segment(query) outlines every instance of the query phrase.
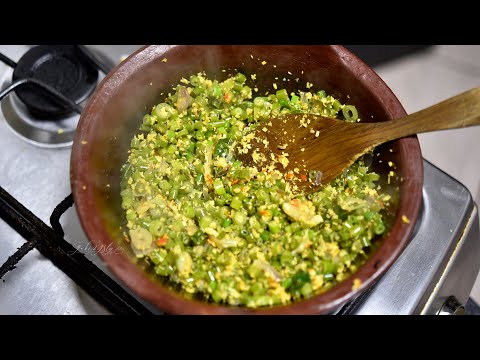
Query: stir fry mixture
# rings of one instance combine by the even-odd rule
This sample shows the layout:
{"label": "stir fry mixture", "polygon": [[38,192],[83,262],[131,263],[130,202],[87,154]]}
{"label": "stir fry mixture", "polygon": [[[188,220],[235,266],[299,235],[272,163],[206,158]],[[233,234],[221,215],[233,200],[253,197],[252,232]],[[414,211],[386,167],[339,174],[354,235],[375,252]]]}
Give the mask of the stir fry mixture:
{"label": "stir fry mixture", "polygon": [[[345,104],[322,91],[311,92],[312,84],[304,91],[289,93],[274,86],[270,95],[260,96],[258,89],[247,86],[245,74],[236,73],[222,82],[207,78],[204,72],[182,79],[168,96],[145,116],[138,135],[133,138],[128,159],[122,170],[122,206],[125,211],[128,231],[126,237],[137,257],[150,262],[159,276],[165,277],[187,292],[217,303],[255,307],[284,304],[322,292],[351,276],[365,259],[375,237],[387,231],[380,211],[389,205],[390,195],[379,193],[378,174],[370,171],[360,159],[341,176],[315,193],[305,196],[295,184],[299,181],[315,181],[316,171],[301,171],[285,174],[272,165],[259,170],[245,165],[235,158],[236,151],[255,151],[248,146],[254,129],[265,124],[270,117],[291,113],[310,113],[359,122],[357,110],[353,105]],[[272,159],[280,163],[286,159]]]}

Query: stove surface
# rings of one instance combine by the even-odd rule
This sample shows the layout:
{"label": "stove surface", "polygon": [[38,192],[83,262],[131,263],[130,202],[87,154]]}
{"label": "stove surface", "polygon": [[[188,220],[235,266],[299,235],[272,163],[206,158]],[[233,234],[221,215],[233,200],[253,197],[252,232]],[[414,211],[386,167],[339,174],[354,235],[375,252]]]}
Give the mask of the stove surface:
{"label": "stove surface", "polygon": [[[467,188],[425,160],[425,177],[422,212],[413,237],[410,243],[397,261],[372,289],[347,306],[345,313],[370,314],[436,314],[448,296],[454,296],[465,305],[480,267],[480,240],[477,209]],[[0,185],[26,207],[47,224],[54,208],[71,192],[69,178],[70,147],[56,148],[44,148],[33,145],[14,135],[0,111]],[[78,286],[66,275],[35,249],[17,264],[17,268],[7,274],[0,286],[0,314],[110,314],[107,310]],[[62,216],[61,223],[65,232],[65,239],[101,269],[115,279],[95,253],[81,227],[74,206]],[[0,219],[0,263],[2,263],[26,241],[5,222]],[[89,46],[115,63],[138,47],[133,45],[105,46]],[[22,46],[0,46],[0,51],[15,61],[30,47]],[[11,69],[0,62],[0,86],[9,82],[11,78]],[[154,313],[162,312],[133,295]]]}

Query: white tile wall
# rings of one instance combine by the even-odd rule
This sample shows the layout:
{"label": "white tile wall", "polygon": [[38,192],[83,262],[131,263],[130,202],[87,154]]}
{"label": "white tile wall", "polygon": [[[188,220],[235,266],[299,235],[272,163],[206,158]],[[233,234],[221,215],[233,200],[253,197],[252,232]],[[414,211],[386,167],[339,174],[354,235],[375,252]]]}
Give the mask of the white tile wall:
{"label": "white tile wall", "polygon": [[[408,113],[414,112],[475,87],[480,87],[480,45],[439,45],[422,52],[380,66],[375,69],[396,95]],[[439,131],[434,133],[418,134],[423,156],[428,160],[464,184],[470,191],[476,203],[480,206],[480,126],[462,129]],[[480,275],[473,288],[471,296],[476,302],[480,304]]]}

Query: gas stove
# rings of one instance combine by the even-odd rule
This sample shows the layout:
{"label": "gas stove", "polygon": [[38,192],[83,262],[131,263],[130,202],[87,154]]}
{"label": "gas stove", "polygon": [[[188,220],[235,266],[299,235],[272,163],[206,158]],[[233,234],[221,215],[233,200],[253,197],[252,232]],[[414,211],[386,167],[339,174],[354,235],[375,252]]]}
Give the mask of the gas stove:
{"label": "gas stove", "polygon": [[[0,314],[109,314],[113,313],[162,314],[159,310],[136,296],[114,276],[100,259],[81,228],[72,200],[69,178],[71,144],[82,107],[98,83],[111,68],[138,47],[134,45],[96,46],[0,46],[0,93],[5,95],[0,107],[0,261],[3,280],[0,284]],[[477,207],[467,189],[457,181],[425,160],[424,165],[423,207],[413,235],[409,244],[388,272],[370,288],[352,301],[339,308],[334,314],[454,314],[462,313],[480,268],[480,239]]]}

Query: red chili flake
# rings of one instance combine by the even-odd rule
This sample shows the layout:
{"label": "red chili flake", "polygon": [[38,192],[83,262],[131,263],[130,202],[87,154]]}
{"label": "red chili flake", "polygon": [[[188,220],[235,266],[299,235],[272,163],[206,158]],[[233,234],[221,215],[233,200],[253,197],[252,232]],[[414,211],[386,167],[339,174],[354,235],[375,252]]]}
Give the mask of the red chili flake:
{"label": "red chili flake", "polygon": [[156,242],[158,246],[163,246],[167,243],[168,239],[169,238],[165,235],[164,235],[158,239],[157,240]]}

